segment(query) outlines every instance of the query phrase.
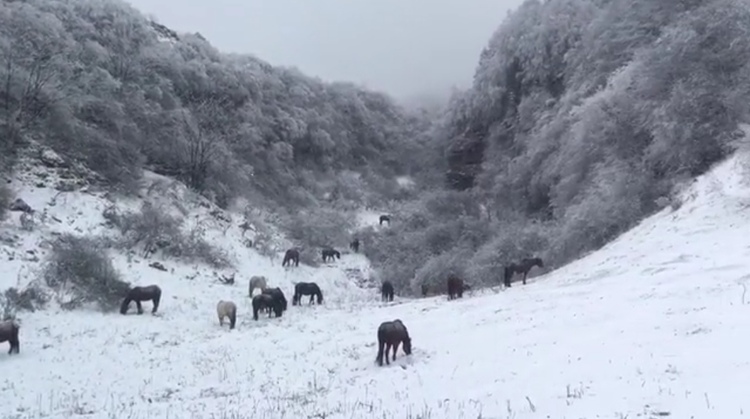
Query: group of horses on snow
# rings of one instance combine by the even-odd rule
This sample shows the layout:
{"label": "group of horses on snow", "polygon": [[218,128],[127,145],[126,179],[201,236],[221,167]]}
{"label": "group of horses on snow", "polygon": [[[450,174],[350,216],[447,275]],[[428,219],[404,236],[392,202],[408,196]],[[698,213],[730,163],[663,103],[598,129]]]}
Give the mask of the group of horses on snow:
{"label": "group of horses on snow", "polygon": [[[252,276],[249,281],[249,295],[253,311],[253,319],[257,321],[260,312],[267,312],[269,316],[281,317],[287,309],[287,300],[280,287],[270,288],[266,276]],[[382,366],[384,361],[390,365],[389,358],[395,361],[397,349],[401,346],[407,355],[412,354],[412,344],[407,328],[400,319],[381,323],[377,331],[378,345],[377,363]],[[131,303],[135,301],[138,315],[143,314],[142,301],[152,301],[152,315],[157,312],[163,290],[157,285],[131,287],[123,300],[120,309],[121,314],[127,314]],[[542,258],[523,258],[519,263],[512,263],[504,267],[503,280],[504,287],[510,287],[512,277],[516,274],[523,274],[522,282],[525,286],[528,273],[534,266],[543,267]],[[303,282],[295,284],[292,305],[300,305],[302,297],[309,296],[309,304],[323,304],[323,295],[321,289],[315,282]],[[8,341],[10,345],[9,354],[20,353],[19,332],[20,326],[15,319],[0,323],[0,343]],[[217,303],[216,310],[220,326],[224,326],[224,320],[228,320],[230,329],[235,329],[237,317],[237,307],[234,302],[222,300]],[[447,294],[449,300],[463,297],[463,292],[472,288],[456,275],[449,275],[447,279]],[[381,283],[381,301],[392,302],[395,294],[393,283],[387,280]],[[299,266],[300,251],[294,248],[286,251],[282,266]],[[330,247],[322,249],[321,255],[324,262],[341,258],[341,253]],[[349,246],[355,253],[359,253],[360,241],[356,237]],[[390,226],[390,216],[382,214],[379,218],[379,226],[386,222]],[[421,289],[424,298],[431,294],[427,284],[422,284]],[[261,293],[253,296],[255,288],[260,289]],[[392,349],[392,357],[388,356]]]}

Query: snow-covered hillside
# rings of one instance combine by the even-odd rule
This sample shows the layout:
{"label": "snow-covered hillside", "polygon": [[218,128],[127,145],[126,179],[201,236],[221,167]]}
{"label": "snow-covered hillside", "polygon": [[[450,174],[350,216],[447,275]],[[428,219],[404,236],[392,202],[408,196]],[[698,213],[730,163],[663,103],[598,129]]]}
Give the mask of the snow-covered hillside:
{"label": "snow-covered hillside", "polygon": [[[118,254],[117,265],[134,284],[158,283],[165,292],[158,316],[49,311],[21,314],[21,355],[0,355],[0,403],[7,418],[478,418],[727,418],[742,417],[750,405],[750,339],[747,334],[750,315],[750,295],[744,295],[750,274],[750,185],[742,168],[750,165],[750,157],[742,153],[728,160],[690,186],[678,211],[663,210],[599,251],[554,272],[508,290],[480,292],[450,303],[443,297],[380,304],[376,290],[360,289],[345,269],[367,270],[366,260],[348,253],[328,267],[285,269],[243,246],[237,221],[224,232],[220,222],[210,229],[211,240],[227,249],[237,259],[239,284],[232,287],[216,283],[210,270],[164,260],[169,272],[158,271]],[[24,261],[27,249],[41,252],[39,242],[54,231],[93,232],[103,229],[101,214],[109,202],[94,193],[63,193],[50,205],[54,193],[27,180],[14,184],[20,197],[58,219],[31,234],[17,230],[17,215],[2,227],[21,238],[19,246],[2,248],[17,257],[0,261],[2,289],[30,279],[38,262]],[[283,317],[252,321],[247,292],[247,277],[263,273],[290,296],[294,281],[317,281],[324,290],[324,306],[290,307]],[[382,369],[374,364],[377,327],[382,321],[402,318],[412,337],[415,352]],[[238,302],[240,321],[233,332],[219,327],[214,308],[220,298]],[[209,222],[209,209],[191,205],[189,215]]]}

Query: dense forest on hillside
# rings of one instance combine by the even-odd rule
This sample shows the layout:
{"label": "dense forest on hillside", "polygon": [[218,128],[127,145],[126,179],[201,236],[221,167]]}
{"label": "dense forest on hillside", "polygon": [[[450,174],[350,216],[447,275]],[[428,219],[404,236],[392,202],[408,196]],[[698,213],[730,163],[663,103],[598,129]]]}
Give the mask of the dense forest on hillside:
{"label": "dense forest on hillside", "polygon": [[548,267],[558,266],[606,243],[645,216],[671,202],[682,185],[731,151],[740,131],[738,125],[750,117],[750,2],[739,0],[528,0],[503,21],[480,56],[472,89],[453,97],[447,114],[434,129],[434,141],[445,148],[445,190],[430,192],[401,208],[398,228],[383,233],[363,232],[374,245],[366,249],[385,276],[416,291],[422,281],[442,287],[447,273],[454,272],[475,283],[500,284],[503,264],[532,255],[542,256]]}
{"label": "dense forest on hillside", "polygon": [[[134,193],[145,169],[176,178],[225,208],[237,197],[288,216],[284,222],[292,240],[309,245],[345,245],[352,222],[341,210],[367,205],[393,212],[393,228],[360,230],[365,252],[383,276],[403,290],[418,290],[420,284],[442,285],[447,274],[456,273],[473,283],[498,284],[503,263],[531,255],[541,256],[549,269],[601,246],[645,216],[671,203],[683,184],[731,151],[750,110],[750,4],[742,0],[529,0],[504,19],[481,54],[471,89],[453,95],[444,112],[416,112],[399,107],[386,95],[345,83],[326,83],[289,68],[274,67],[255,57],[220,53],[199,34],[178,34],[117,0],[15,0],[0,3],[0,172],[10,173],[17,155],[34,140],[97,173],[104,187],[125,194]],[[411,191],[398,187],[397,176],[410,175],[419,185]],[[11,199],[0,186],[0,201]]]}
{"label": "dense forest on hillside", "polygon": [[128,193],[135,188],[144,168],[179,179],[224,207],[238,195],[286,208],[310,206],[339,199],[362,203],[366,197],[360,190],[387,192],[395,186],[394,175],[418,173],[420,166],[411,160],[427,121],[419,115],[407,113],[386,96],[345,83],[327,84],[292,69],[275,67],[253,57],[219,53],[199,34],[179,34],[148,19],[125,3],[115,0],[25,0],[0,3],[0,148],[5,171],[11,168],[14,156],[28,140],[37,140],[69,158],[82,162],[102,176],[106,187]]}

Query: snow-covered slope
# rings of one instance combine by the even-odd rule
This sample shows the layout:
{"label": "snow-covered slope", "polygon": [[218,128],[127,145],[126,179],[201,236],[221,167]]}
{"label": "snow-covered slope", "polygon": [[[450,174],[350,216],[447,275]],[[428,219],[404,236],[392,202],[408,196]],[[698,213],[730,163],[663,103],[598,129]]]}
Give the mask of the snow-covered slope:
{"label": "snow-covered slope", "polygon": [[[561,269],[504,292],[490,290],[450,302],[443,297],[381,304],[375,291],[359,289],[341,267],[367,269],[366,261],[348,253],[330,267],[285,269],[240,246],[240,232],[233,226],[224,236],[217,227],[213,241],[235,251],[245,280],[233,287],[217,284],[206,270],[193,280],[185,279],[197,268],[164,261],[175,273],[157,271],[118,256],[118,265],[134,283],[159,283],[166,293],[159,316],[129,316],[49,311],[22,314],[21,355],[0,355],[0,402],[4,417],[175,418],[619,418],[629,417],[740,418],[750,406],[750,321],[750,295],[744,295],[750,271],[750,186],[742,168],[750,164],[748,155],[738,154],[690,186],[678,211],[663,210],[599,251]],[[292,281],[315,280],[327,294],[324,306],[290,307],[283,317],[252,322],[245,279],[253,274],[264,274],[290,294]],[[68,231],[95,229],[104,205],[100,197],[72,192],[48,210],[62,221],[47,228]],[[414,353],[385,368],[374,365],[377,327],[382,321],[402,318],[413,339]],[[239,303],[240,319],[235,331],[219,328],[214,309],[217,301],[228,297]],[[1,261],[3,288],[30,274],[34,263]],[[32,205],[43,207],[52,196],[26,188],[19,195],[35,197]],[[37,245],[41,233],[25,236],[17,254]]]}

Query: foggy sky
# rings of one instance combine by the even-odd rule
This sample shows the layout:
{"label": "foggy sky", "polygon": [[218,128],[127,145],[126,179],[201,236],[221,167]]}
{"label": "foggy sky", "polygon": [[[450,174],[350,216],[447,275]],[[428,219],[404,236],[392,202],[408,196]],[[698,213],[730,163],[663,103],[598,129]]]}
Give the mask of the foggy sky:
{"label": "foggy sky", "polygon": [[330,80],[352,81],[376,90],[386,91],[400,100],[424,95],[445,96],[452,86],[465,87],[470,84],[481,51],[510,8],[517,8],[521,0],[128,0],[138,9],[178,32],[199,32],[221,51],[249,53],[273,64],[295,66],[307,74]]}

